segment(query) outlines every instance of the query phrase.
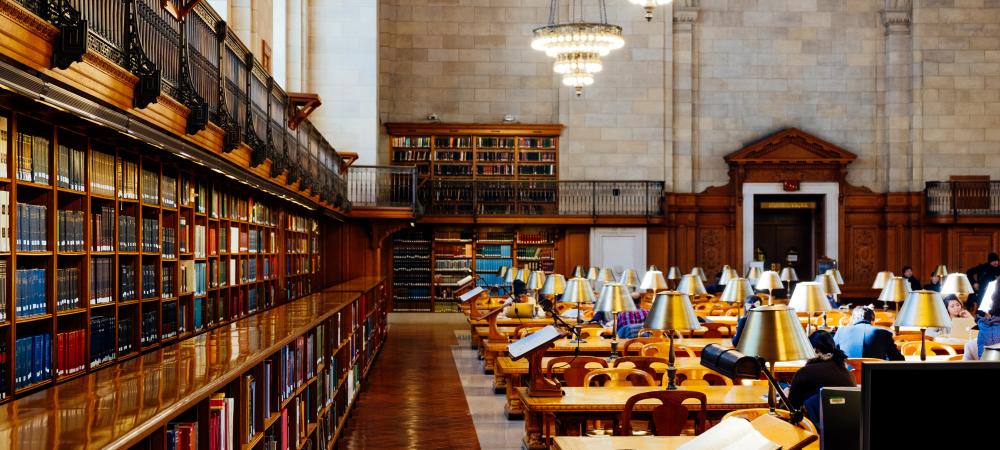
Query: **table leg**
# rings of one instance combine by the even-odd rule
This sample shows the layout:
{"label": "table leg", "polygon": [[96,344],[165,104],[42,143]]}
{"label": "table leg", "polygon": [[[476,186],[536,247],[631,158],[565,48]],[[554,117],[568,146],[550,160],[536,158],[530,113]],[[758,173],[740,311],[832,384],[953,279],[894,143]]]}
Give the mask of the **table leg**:
{"label": "table leg", "polygon": [[482,340],[476,331],[476,327],[473,326],[472,329],[470,343],[470,348],[474,350],[479,348],[480,341]]}
{"label": "table leg", "polygon": [[524,418],[524,412],[523,403],[517,395],[517,388],[524,385],[523,381],[524,377],[521,375],[512,375],[507,378],[506,395],[506,400],[504,409],[507,420],[516,420]]}
{"label": "table leg", "polygon": [[496,352],[486,350],[484,353],[484,374],[492,374],[494,370],[496,354]]}
{"label": "table leg", "polygon": [[493,384],[493,389],[495,394],[501,394],[505,392],[508,384],[508,380],[509,376],[503,373],[499,367],[495,367],[494,371]]}
{"label": "table leg", "polygon": [[525,434],[522,440],[522,450],[546,450],[548,448],[543,439],[543,425],[542,414],[529,412],[525,412]]}

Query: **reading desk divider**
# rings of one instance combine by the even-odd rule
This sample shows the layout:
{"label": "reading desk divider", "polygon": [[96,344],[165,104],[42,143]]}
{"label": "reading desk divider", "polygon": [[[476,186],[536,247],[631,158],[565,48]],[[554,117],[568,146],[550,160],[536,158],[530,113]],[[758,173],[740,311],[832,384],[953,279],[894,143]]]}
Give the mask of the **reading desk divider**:
{"label": "reading desk divider", "polygon": [[513,360],[517,360],[525,356],[529,356],[529,376],[528,395],[534,397],[559,397],[563,395],[560,384],[544,377],[542,371],[542,361],[545,351],[552,346],[554,341],[564,336],[565,332],[552,325],[549,325],[509,345],[508,350]]}

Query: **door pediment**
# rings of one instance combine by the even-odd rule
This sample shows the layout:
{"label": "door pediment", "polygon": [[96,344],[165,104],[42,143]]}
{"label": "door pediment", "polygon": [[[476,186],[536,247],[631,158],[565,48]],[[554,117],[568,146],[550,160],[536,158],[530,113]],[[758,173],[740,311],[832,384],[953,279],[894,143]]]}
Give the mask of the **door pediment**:
{"label": "door pediment", "polygon": [[846,167],[857,158],[855,154],[836,145],[796,128],[789,128],[756,141],[735,152],[728,155],[724,158],[730,169],[731,182],[737,187],[746,182],[817,181],[836,182],[843,183],[846,175]]}

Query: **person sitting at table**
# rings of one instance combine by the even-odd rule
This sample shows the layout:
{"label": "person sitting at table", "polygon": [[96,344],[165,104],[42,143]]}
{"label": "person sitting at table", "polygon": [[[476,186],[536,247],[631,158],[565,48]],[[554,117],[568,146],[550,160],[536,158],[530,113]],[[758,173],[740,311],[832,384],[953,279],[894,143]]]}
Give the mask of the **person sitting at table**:
{"label": "person sitting at table", "polygon": [[902,270],[902,277],[909,283],[911,290],[920,290],[921,286],[919,279],[915,276],[911,266],[904,266]]}
{"label": "person sitting at table", "polygon": [[[964,306],[958,297],[954,294],[950,294],[944,298],[944,302],[948,311],[950,318],[954,319],[959,318],[973,318],[972,314],[965,310]],[[951,328],[927,328],[927,335],[932,337],[942,334],[947,334],[951,332]]]}
{"label": "person sitting at table", "polygon": [[816,353],[816,357],[807,361],[805,365],[796,372],[786,393],[793,408],[806,407],[806,416],[816,424],[820,424],[818,406],[818,394],[821,387],[852,387],[856,385],[854,378],[845,365],[846,355],[837,345],[832,335],[824,330],[817,330],[810,335],[809,339]]}
{"label": "person sitting at table", "polygon": [[835,343],[851,358],[875,358],[896,361],[900,361],[905,359],[895,344],[891,331],[871,325],[875,318],[874,310],[866,306],[857,306],[852,312],[852,325],[839,328],[834,336]]}
{"label": "person sitting at table", "polygon": [[922,289],[940,292],[941,287],[940,278],[935,272],[930,275],[930,283],[924,285]]}
{"label": "person sitting at table", "polygon": [[733,347],[737,346],[747,319],[747,313],[754,308],[760,305],[760,298],[755,295],[748,295],[744,301],[744,312],[741,318],[738,320],[736,330],[732,338]]}
{"label": "person sitting at table", "polygon": [[978,360],[982,354],[984,347],[995,344],[1000,343],[1000,289],[993,292],[991,308],[985,316],[977,320],[978,335],[975,339],[971,339],[966,343],[964,353],[963,359],[968,360]]}

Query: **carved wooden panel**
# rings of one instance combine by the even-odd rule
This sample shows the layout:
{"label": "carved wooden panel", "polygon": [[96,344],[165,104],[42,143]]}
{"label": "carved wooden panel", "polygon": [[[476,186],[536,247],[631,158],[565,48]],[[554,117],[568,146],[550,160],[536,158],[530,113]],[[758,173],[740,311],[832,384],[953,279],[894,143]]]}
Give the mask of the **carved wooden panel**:
{"label": "carved wooden panel", "polygon": [[874,227],[855,227],[850,230],[848,238],[846,253],[843,262],[847,264],[849,274],[854,283],[859,285],[864,284],[866,280],[873,280],[876,274],[881,270],[879,262],[879,254],[880,250],[878,229]]}
{"label": "carved wooden panel", "polygon": [[993,238],[994,230],[976,230],[960,230],[955,232],[951,240],[956,244],[952,250],[953,260],[958,262],[958,267],[948,267],[952,271],[964,271],[977,265],[986,262],[988,254],[996,250],[995,243]]}

